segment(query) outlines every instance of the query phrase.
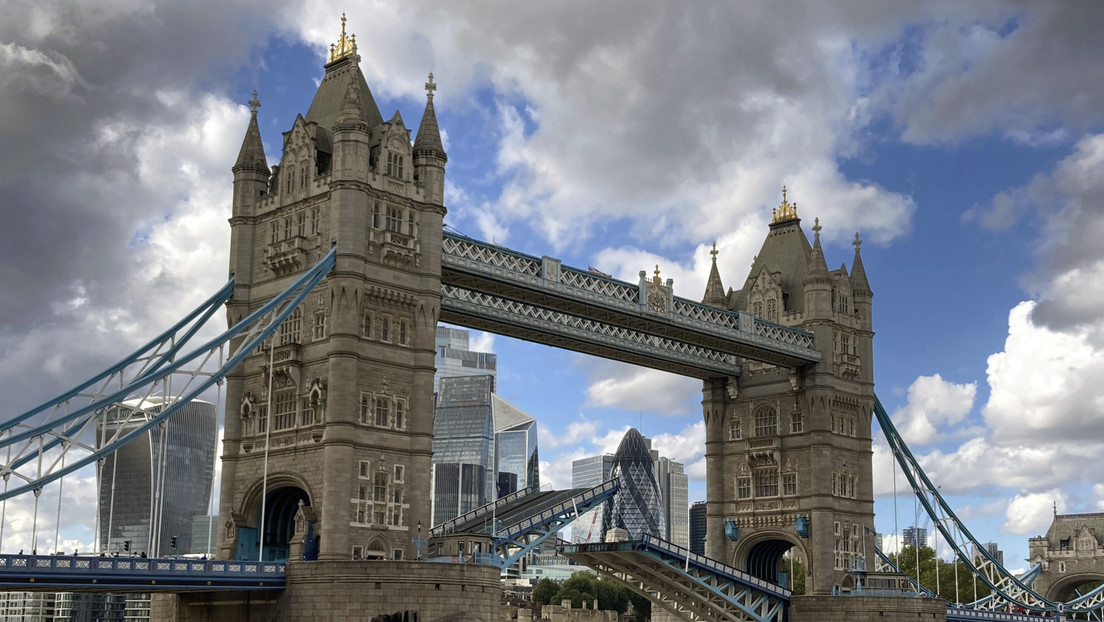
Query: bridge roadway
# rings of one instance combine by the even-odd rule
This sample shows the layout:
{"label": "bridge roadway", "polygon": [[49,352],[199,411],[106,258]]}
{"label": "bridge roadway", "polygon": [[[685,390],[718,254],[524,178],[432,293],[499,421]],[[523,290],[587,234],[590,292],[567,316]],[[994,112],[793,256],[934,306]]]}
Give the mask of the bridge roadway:
{"label": "bridge roadway", "polygon": [[568,266],[551,257],[539,258],[449,232],[443,233],[441,321],[692,377],[705,378],[739,375],[737,356],[790,368],[818,362],[822,356],[814,347],[812,334],[800,329],[780,326],[755,318],[752,314],[722,310],[672,295],[673,282],[657,283],[642,277],[637,285]]}
{"label": "bridge roadway", "polygon": [[0,589],[23,591],[170,592],[194,592],[240,590],[283,590],[286,582],[284,563],[166,558],[114,557],[56,555],[22,555],[0,554]]}

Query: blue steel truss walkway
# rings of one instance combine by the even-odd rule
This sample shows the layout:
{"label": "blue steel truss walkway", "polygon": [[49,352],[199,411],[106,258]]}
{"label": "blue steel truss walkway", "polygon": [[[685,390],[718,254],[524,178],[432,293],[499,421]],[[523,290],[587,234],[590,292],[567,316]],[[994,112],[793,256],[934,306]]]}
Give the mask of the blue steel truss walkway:
{"label": "blue steel truss walkway", "polygon": [[447,534],[466,533],[490,536],[497,555],[479,559],[482,562],[493,563],[503,569],[509,568],[528,553],[571,523],[582,514],[596,507],[611,497],[619,489],[619,480],[611,479],[595,487],[542,492],[532,488],[522,490],[434,527],[431,531],[431,536],[439,537]]}
{"label": "blue steel truss walkway", "polygon": [[786,367],[795,367],[818,362],[821,357],[809,332],[763,321],[748,313],[729,312],[672,295],[671,284],[657,284],[642,278],[638,285],[562,265],[559,260],[548,257],[538,258],[446,231],[443,236],[441,321],[693,377],[704,378],[738,375],[737,356]]}
{"label": "blue steel truss walkway", "polygon": [[188,592],[239,590],[283,590],[286,582],[284,563],[267,563],[176,558],[99,557],[59,555],[0,555],[0,589],[24,591],[53,591],[148,592],[153,591]]}
{"label": "blue steel truss walkway", "polygon": [[661,539],[646,535],[641,541],[564,545],[560,551],[570,559],[585,565],[615,580],[674,614],[685,619],[708,621],[751,621],[762,622],[783,620],[792,592],[781,587]]}

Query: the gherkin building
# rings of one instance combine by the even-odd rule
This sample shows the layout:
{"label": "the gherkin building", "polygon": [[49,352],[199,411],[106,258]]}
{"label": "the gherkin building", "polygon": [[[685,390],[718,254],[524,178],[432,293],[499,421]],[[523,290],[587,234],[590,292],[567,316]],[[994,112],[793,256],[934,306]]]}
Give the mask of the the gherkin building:
{"label": "the gherkin building", "polygon": [[621,479],[621,487],[611,501],[607,502],[604,520],[605,531],[615,528],[626,529],[630,540],[640,539],[646,534],[662,538],[665,533],[665,520],[662,506],[660,489],[654,468],[652,453],[647,442],[638,430],[631,428],[624,436],[614,457],[612,477]]}

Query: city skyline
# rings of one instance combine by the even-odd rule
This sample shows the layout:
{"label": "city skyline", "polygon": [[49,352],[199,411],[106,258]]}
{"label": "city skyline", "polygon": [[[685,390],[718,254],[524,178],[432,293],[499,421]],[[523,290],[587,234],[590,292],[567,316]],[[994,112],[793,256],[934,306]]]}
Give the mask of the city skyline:
{"label": "city skyline", "polygon": [[[724,286],[739,289],[785,184],[807,230],[819,216],[829,267],[847,260],[857,230],[875,299],[875,388],[910,446],[976,536],[999,543],[1011,568],[1026,566],[1027,537],[1044,533],[1053,513],[1104,511],[1104,483],[1089,469],[1104,448],[1104,391],[1094,381],[1104,367],[1104,256],[1097,234],[1104,222],[1099,165],[1104,148],[1098,5],[889,2],[783,12],[765,3],[723,8],[608,5],[577,12],[553,6],[518,8],[505,20],[480,7],[435,11],[412,2],[348,13],[370,87],[387,117],[398,108],[409,122],[420,117],[427,73],[435,73],[438,116],[449,157],[446,194],[449,226],[489,242],[633,281],[641,269],[675,278],[675,294],[700,300],[715,241]],[[5,207],[0,337],[0,385],[15,413],[56,395],[167,326],[226,281],[231,166],[250,114],[245,102],[258,90],[261,129],[271,164],[296,113],[304,113],[342,9],[334,3],[275,2],[259,13],[248,1],[212,8],[153,3],[147,12],[116,4],[63,9],[17,0],[0,30],[0,135],[10,147],[0,160],[0,201]],[[700,383],[487,335],[475,336],[512,369],[500,377],[499,394],[536,418],[542,435],[541,480],[565,488],[573,458],[613,450],[628,427],[640,427],[662,451],[687,464],[691,499],[705,498]],[[876,475],[876,527],[885,535],[913,520],[910,500],[891,501],[905,480]],[[30,506],[9,503],[3,550],[30,548]],[[61,539],[67,549],[90,546],[95,525],[79,512],[64,512]],[[66,507],[95,507],[87,472],[65,482]],[[875,473],[892,473],[884,443],[875,441]],[[56,503],[56,488],[47,487],[40,503]]]}

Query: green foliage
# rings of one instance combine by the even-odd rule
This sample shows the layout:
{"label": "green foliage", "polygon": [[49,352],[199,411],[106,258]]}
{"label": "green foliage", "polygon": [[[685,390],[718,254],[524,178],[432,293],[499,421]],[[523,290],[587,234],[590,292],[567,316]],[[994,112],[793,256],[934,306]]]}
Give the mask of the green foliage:
{"label": "green foliage", "polygon": [[[984,582],[974,576],[965,563],[958,561],[954,563],[940,559],[936,560],[935,552],[931,547],[923,546],[918,549],[913,546],[904,546],[900,552],[889,556],[903,572],[916,579],[917,557],[919,557],[920,583],[925,588],[950,602],[969,603],[989,595],[990,590]],[[958,590],[956,595],[956,568],[957,566]]]}
{"label": "green foliage", "polygon": [[560,585],[548,579],[542,579],[534,588],[532,595],[534,603],[542,604],[559,604],[564,600],[570,599],[574,608],[582,607],[585,601],[589,607],[597,597],[599,609],[610,610],[625,614],[631,602],[634,609],[635,619],[642,622],[650,619],[650,601],[636,594],[612,579],[600,578],[590,572],[577,572]]}
{"label": "green foliage", "polygon": [[794,595],[805,595],[805,567],[801,560],[792,557],[792,573],[791,570],[791,558],[784,558],[782,563],[783,565],[783,571],[791,576],[789,589],[792,589]]}

